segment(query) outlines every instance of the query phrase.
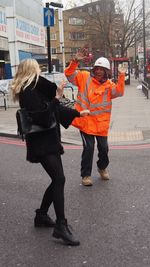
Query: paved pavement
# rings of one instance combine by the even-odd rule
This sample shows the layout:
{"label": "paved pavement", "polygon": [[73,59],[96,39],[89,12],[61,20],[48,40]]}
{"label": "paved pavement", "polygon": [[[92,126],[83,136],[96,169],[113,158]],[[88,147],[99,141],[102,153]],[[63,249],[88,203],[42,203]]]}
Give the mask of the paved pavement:
{"label": "paved pavement", "polygon": [[[44,192],[48,179],[47,174],[42,171],[40,164],[35,164],[25,163],[25,144],[17,140],[9,140],[5,138],[4,142],[0,143],[0,149],[3,156],[1,160],[0,171],[0,199],[1,209],[0,232],[0,253],[1,257],[0,262],[0,266],[5,267],[14,267],[18,266],[25,267],[38,267],[42,266],[47,267],[51,266],[60,267],[135,267],[150,267],[150,233],[149,228],[150,214],[149,210],[150,188],[150,170],[149,165],[150,149],[142,149],[150,147],[150,100],[144,96],[140,88],[137,81],[132,79],[130,86],[126,86],[125,96],[117,99],[113,101],[113,108],[109,141],[111,144],[115,144],[110,151],[111,162],[109,167],[112,179],[108,183],[99,179],[96,166],[96,153],[94,156],[94,162],[92,174],[94,186],[89,188],[81,186],[79,159],[81,152],[81,147],[73,146],[65,146],[65,155],[62,159],[65,172],[66,180],[65,199],[66,197],[66,211],[68,222],[72,225],[75,232],[81,243],[79,247],[73,248],[63,245],[52,238],[52,229],[33,229],[33,222],[34,210],[38,207],[41,200],[41,193]],[[16,108],[8,108],[5,112],[4,108],[0,108],[0,134],[13,136],[16,135],[16,123],[15,116]],[[62,129],[62,138],[64,142],[77,144],[82,143],[77,129],[71,127],[67,130]],[[119,144],[141,144],[145,142],[145,145],[134,146],[122,146]],[[54,210],[50,209],[50,217],[55,218]]]}
{"label": "paved pavement", "polygon": [[[150,99],[146,98],[141,89],[140,83],[131,76],[131,84],[126,86],[125,90],[125,94],[123,97],[119,98],[113,100],[113,106],[111,119],[111,123],[109,135],[109,143],[114,145],[125,144],[131,144],[150,143]],[[16,107],[9,108],[5,111],[1,106],[0,111],[0,135],[13,136],[17,136],[16,125],[16,121],[15,117]],[[79,145],[82,144],[80,136],[78,129],[71,126],[66,131],[62,126],[61,130],[62,134],[62,141],[65,143],[75,144]]]}
{"label": "paved pavement", "polygon": [[[77,146],[65,146],[65,155],[62,157],[66,180],[65,189],[65,211],[68,222],[73,228],[76,238],[79,238],[81,245],[77,247],[64,246],[60,240],[55,240],[52,237],[53,229],[33,228],[33,221],[35,214],[34,210],[39,207],[42,195],[49,183],[49,177],[39,164],[31,164],[25,160],[25,144],[17,140],[8,140],[8,138],[0,138],[6,141],[6,143],[0,142],[1,159],[0,162],[0,267],[111,267],[150,267],[150,170],[149,165],[150,153],[150,149],[134,149],[134,147],[141,147],[145,145],[132,146],[132,149],[122,149],[121,146],[111,149],[109,153],[111,159],[109,167],[111,178],[109,182],[100,179],[96,168],[97,152],[94,154],[92,175],[94,184],[92,187],[85,187],[81,185],[80,170],[79,164],[82,148]],[[49,214],[55,221],[55,214],[52,206],[49,210]]]}

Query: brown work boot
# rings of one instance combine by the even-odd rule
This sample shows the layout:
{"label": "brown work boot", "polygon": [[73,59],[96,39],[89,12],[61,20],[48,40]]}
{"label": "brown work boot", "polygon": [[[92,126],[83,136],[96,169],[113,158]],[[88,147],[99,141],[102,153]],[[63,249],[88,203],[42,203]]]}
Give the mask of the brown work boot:
{"label": "brown work boot", "polygon": [[92,186],[93,184],[93,182],[91,176],[86,176],[82,178],[82,185],[87,186]]}
{"label": "brown work boot", "polygon": [[101,179],[105,180],[109,180],[110,178],[109,174],[107,170],[108,169],[104,169],[100,170],[99,168],[98,172],[99,171],[101,178]]}

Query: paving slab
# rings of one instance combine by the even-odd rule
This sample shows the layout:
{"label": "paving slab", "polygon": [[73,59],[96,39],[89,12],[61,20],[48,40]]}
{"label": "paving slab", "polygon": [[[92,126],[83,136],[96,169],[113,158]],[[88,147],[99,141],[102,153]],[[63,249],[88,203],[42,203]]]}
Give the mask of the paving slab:
{"label": "paving slab", "polygon": [[[150,143],[150,99],[146,98],[141,89],[140,83],[131,76],[131,84],[125,86],[125,93],[123,97],[119,98],[113,100],[113,104],[109,135],[108,138],[110,144],[138,143]],[[5,110],[2,106],[0,109],[0,135],[17,136],[17,130],[15,114],[18,107],[10,107]],[[61,126],[62,140],[65,144],[66,143],[81,145],[82,144],[80,135],[79,130],[72,126],[70,126],[67,130],[62,127]]]}

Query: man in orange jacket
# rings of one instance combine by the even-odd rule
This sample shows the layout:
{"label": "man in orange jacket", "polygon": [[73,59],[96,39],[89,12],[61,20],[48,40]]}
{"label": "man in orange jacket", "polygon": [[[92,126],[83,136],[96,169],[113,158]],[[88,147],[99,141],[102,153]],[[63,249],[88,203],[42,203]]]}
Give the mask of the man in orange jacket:
{"label": "man in orange jacket", "polygon": [[108,150],[108,142],[107,140],[110,123],[111,112],[112,106],[112,99],[123,95],[124,91],[125,71],[126,71],[125,67],[120,66],[119,73],[118,81],[116,84],[109,80],[108,77],[110,70],[110,64],[107,58],[101,57],[96,60],[93,68],[91,72],[77,70],[79,62],[86,59],[86,52],[84,48],[78,52],[65,70],[65,74],[69,82],[79,87],[78,88],[77,101],[74,107],[79,111],[86,109],[90,109],[90,115],[82,118],[75,118],[72,123],[72,125],[80,129],[80,132],[83,143],[83,149],[81,161],[81,170],[82,184],[86,186],[90,186],[94,184],[93,183],[91,176],[93,160],[95,137],[97,141],[98,155],[97,167],[99,174],[103,180],[109,180],[110,176],[107,170],[107,167],[109,163]]}

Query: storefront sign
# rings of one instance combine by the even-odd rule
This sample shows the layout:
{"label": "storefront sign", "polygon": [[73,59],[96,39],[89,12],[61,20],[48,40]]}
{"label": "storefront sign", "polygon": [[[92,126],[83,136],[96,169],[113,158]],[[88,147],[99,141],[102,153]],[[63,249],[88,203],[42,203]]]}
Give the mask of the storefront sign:
{"label": "storefront sign", "polygon": [[0,8],[0,36],[5,37],[7,37],[7,31],[6,22],[6,18],[5,14],[4,9]]}
{"label": "storefront sign", "polygon": [[16,20],[16,32],[17,40],[27,43],[28,43],[40,46],[45,46],[45,31],[43,26],[40,26],[30,21],[20,17],[17,17]]}
{"label": "storefront sign", "polygon": [[[45,45],[45,28],[33,22],[22,17],[17,16],[16,19],[16,34],[17,40],[22,42],[30,44],[44,47]],[[6,17],[6,13],[4,8],[0,8],[0,36],[8,38],[7,30]]]}

